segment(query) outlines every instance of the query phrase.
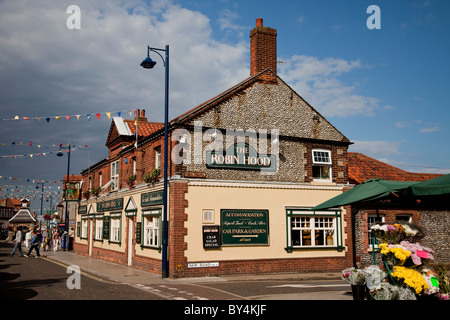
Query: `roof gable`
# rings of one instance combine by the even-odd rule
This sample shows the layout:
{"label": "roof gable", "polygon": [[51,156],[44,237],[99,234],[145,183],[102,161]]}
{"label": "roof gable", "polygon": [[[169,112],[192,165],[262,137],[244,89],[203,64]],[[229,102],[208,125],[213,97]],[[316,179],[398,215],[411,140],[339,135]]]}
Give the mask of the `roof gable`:
{"label": "roof gable", "polygon": [[36,219],[34,218],[29,210],[30,209],[25,208],[20,210],[9,220],[9,222],[16,223],[25,223],[36,222]]}
{"label": "roof gable", "polygon": [[[253,76],[248,78],[220,94],[174,119],[172,123],[192,124],[194,120],[202,121],[204,127],[209,127],[233,129],[279,129],[281,135],[304,138],[344,142],[349,143],[348,139],[269,68]],[[277,82],[269,81],[269,75],[276,76]]]}

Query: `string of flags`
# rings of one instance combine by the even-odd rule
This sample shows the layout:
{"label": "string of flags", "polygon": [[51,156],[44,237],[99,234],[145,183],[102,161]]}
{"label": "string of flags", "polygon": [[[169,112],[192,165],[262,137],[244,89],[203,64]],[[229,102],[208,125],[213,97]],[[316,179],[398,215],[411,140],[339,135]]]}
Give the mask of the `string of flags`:
{"label": "string of flags", "polygon": [[[30,158],[43,156],[47,156],[49,154],[55,154],[59,152],[59,150],[55,150],[53,151],[52,151],[37,153],[24,154],[10,155],[0,156],[0,159],[15,158],[26,158],[24,159]],[[75,146],[71,146],[70,151],[71,151],[89,148],[87,145],[82,146],[84,145],[77,146],[73,145]],[[68,150],[64,150],[67,152],[68,152]],[[57,145],[53,145],[51,146],[55,146]],[[31,146],[31,141],[30,144]]]}
{"label": "string of flags", "polygon": [[100,120],[102,115],[106,115],[110,119],[112,114],[117,114],[117,116],[121,118],[122,112],[128,112],[130,116],[134,113],[136,109],[129,109],[125,110],[105,112],[92,113],[82,114],[63,115],[45,116],[34,117],[24,116],[19,116],[17,115],[13,118],[0,118],[0,120],[6,121],[29,120],[37,120],[39,121],[43,119],[49,122],[53,119],[54,120],[66,119],[67,120],[75,118],[78,120],[83,117],[89,121],[93,116]]}

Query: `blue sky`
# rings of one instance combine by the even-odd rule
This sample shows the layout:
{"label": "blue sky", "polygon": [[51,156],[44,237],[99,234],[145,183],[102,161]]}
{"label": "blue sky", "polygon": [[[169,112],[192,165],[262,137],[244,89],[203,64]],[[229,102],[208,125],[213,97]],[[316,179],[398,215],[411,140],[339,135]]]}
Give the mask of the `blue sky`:
{"label": "blue sky", "polygon": [[[0,5],[0,120],[0,186],[4,193],[11,185],[18,190],[33,190],[37,180],[44,180],[49,188],[66,173],[67,159],[54,156],[60,143],[91,147],[74,150],[71,159],[71,174],[78,174],[83,169],[107,156],[107,150],[104,144],[111,121],[105,113],[120,110],[125,118],[131,118],[127,111],[138,107],[146,109],[147,117],[153,121],[163,121],[163,69],[160,63],[150,72],[139,67],[140,61],[146,56],[146,45],[162,48],[169,43],[171,53],[170,118],[181,114],[245,79],[249,74],[249,32],[255,25],[256,18],[263,18],[265,26],[277,29],[278,60],[282,61],[277,72],[285,81],[354,143],[349,151],[360,152],[408,171],[450,173],[449,123],[450,119],[449,101],[450,3],[444,0],[392,1],[285,1],[245,0],[191,1],[101,1],[1,0]],[[66,23],[70,15],[65,11],[72,3],[80,7],[81,29],[68,30]],[[368,30],[366,22],[371,15],[365,12],[371,4],[380,7],[381,29]],[[35,156],[10,158],[5,156],[26,154]],[[33,118],[29,120],[10,120],[16,116]],[[86,114],[93,114],[88,122]],[[57,121],[53,116],[63,116]]]}

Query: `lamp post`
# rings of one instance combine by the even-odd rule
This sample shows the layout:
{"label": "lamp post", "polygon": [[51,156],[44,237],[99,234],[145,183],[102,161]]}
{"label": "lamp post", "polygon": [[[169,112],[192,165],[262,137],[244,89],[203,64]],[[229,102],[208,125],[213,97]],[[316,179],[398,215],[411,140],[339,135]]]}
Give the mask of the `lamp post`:
{"label": "lamp post", "polygon": [[43,194],[44,182],[39,183],[39,181],[36,186],[36,189],[39,189],[39,185],[41,185],[41,208],[40,213],[39,226],[40,231],[41,229],[41,221],[43,214]]}
{"label": "lamp post", "polygon": [[62,157],[63,155],[62,149],[69,150],[67,151],[68,155],[67,174],[67,176],[66,185],[64,189],[66,190],[66,194],[64,195],[65,201],[65,208],[64,225],[64,229],[66,233],[65,245],[63,250],[66,251],[68,246],[68,240],[67,242],[68,236],[68,225],[67,227],[68,221],[68,208],[67,193],[67,189],[69,181],[70,161],[71,148],[69,143],[65,148],[61,143],[57,155],[58,157]]}
{"label": "lamp post", "polygon": [[[162,249],[162,278],[168,278],[168,272],[167,250],[168,242],[168,233],[167,212],[168,166],[168,116],[169,106],[168,102],[169,96],[168,97],[169,87],[169,47],[167,44],[164,49],[153,48],[147,45],[147,57],[139,65],[146,69],[152,69],[157,63],[150,58],[150,51],[157,53],[162,59],[165,69],[165,110],[164,133],[164,177],[163,200],[163,226]],[[159,52],[161,51],[165,52],[165,59]]]}

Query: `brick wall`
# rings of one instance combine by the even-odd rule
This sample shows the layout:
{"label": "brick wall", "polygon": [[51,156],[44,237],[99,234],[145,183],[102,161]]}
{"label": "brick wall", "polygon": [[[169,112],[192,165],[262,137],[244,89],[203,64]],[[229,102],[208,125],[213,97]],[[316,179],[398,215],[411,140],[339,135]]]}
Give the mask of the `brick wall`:
{"label": "brick wall", "polygon": [[[256,26],[250,33],[250,75],[253,76],[268,68],[270,68],[276,75],[277,71],[277,46],[276,39],[277,33],[276,29],[263,26],[263,20],[258,17]],[[270,82],[276,82],[276,76],[272,73],[263,74],[263,80]]]}

